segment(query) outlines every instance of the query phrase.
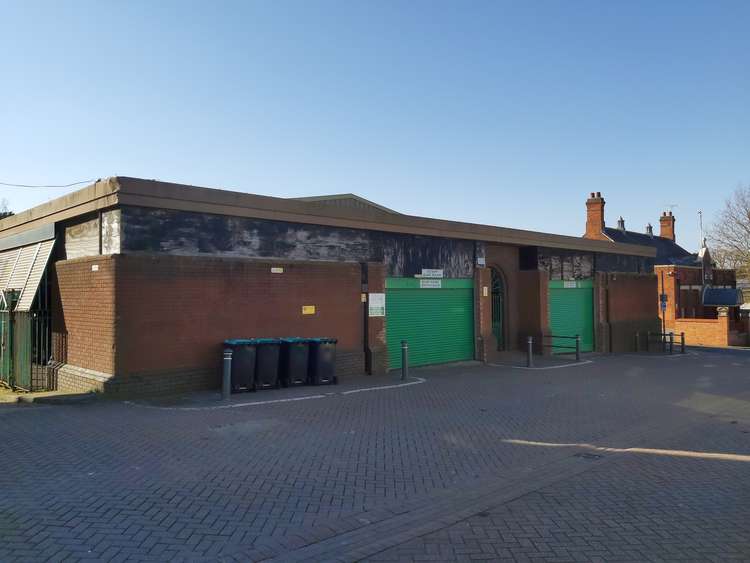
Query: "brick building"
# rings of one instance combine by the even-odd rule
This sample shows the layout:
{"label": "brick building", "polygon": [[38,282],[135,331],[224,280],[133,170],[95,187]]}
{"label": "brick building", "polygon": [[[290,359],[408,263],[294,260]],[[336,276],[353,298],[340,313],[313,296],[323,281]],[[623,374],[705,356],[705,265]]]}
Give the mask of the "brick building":
{"label": "brick building", "polygon": [[[547,337],[580,335],[585,350],[612,351],[631,349],[634,332],[658,327],[653,269],[656,251],[651,247],[404,215],[350,194],[296,199],[285,199],[117,176],[0,221],[0,316],[7,346],[0,350],[0,377],[22,388],[98,389],[113,393],[151,393],[217,386],[222,342],[225,338],[275,336],[328,336],[338,338],[337,368],[340,375],[382,372],[400,367],[399,341],[409,339],[413,365],[472,359],[485,361],[520,348],[529,334],[541,342],[562,343]],[[385,312],[369,308],[370,302],[385,298]]]}
{"label": "brick building", "polygon": [[657,288],[653,300],[660,301],[660,295],[666,296],[666,303],[659,307],[659,317],[667,332],[684,333],[688,344],[712,346],[746,345],[748,341],[748,322],[741,314],[743,299],[742,291],[737,289],[735,270],[716,269],[705,240],[697,253],[692,253],[677,244],[676,229],[676,219],[671,211],[663,212],[659,219],[660,233],[654,236],[652,225],[647,225],[644,233],[626,230],[624,218],[620,217],[616,228],[606,226],[604,214],[605,201],[600,193],[591,193],[587,202],[587,219],[584,237],[588,239],[652,246],[656,251],[654,270],[657,280]]}

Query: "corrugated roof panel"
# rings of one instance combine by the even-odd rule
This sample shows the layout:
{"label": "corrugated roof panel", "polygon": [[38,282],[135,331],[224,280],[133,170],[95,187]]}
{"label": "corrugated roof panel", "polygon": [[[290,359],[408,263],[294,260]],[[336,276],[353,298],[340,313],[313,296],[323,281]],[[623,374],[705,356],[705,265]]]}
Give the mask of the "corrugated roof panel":
{"label": "corrugated roof panel", "polygon": [[28,274],[27,280],[19,297],[15,310],[18,311],[29,311],[32,305],[40,283],[50,257],[54,243],[54,239],[38,243],[38,251]]}
{"label": "corrugated roof panel", "polygon": [[20,249],[13,249],[0,253],[0,290],[7,289],[12,273],[16,264]]}
{"label": "corrugated roof panel", "polygon": [[20,254],[16,266],[11,275],[8,285],[8,289],[22,290],[27,282],[29,272],[36,258],[38,251],[39,243],[20,248]]}

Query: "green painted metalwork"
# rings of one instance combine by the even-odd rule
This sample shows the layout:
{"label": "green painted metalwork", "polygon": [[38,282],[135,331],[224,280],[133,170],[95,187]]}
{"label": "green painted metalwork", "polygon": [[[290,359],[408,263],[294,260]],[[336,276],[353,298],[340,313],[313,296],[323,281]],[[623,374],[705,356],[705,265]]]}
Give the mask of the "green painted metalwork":
{"label": "green painted metalwork", "polygon": [[474,359],[474,319],[473,315],[474,283],[472,279],[437,279],[426,284],[440,285],[440,287],[421,287],[420,279],[410,278],[386,278],[386,330],[390,369],[401,369],[401,340],[407,340],[409,344],[409,366],[416,366]]}
{"label": "green painted metalwork", "polygon": [[13,324],[13,385],[21,389],[28,390],[32,390],[31,365],[32,331],[32,319],[30,313],[14,313]]}
{"label": "green painted metalwork", "polygon": [[0,311],[0,380],[8,385],[12,385],[12,347],[13,337],[12,332],[11,313],[8,310]]}
{"label": "green painted metalwork", "polygon": [[[563,281],[555,280],[549,282],[549,322],[551,334],[555,336],[566,336],[570,337],[578,335],[581,337],[581,352],[590,352],[594,350],[593,293],[593,280]],[[576,345],[573,339],[552,338],[552,353],[573,353],[570,347]]]}

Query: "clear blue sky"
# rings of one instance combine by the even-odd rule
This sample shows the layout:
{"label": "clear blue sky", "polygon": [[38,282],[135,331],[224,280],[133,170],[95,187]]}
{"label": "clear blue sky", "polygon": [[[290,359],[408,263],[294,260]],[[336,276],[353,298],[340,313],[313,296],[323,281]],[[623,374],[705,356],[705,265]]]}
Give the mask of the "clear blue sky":
{"label": "clear blue sky", "polygon": [[[591,190],[604,192],[609,225],[622,213],[629,228],[640,230],[669,204],[676,204],[678,240],[693,249],[698,243],[696,212],[702,207],[709,218],[738,183],[750,183],[750,1],[631,1],[364,1],[270,0],[261,2],[113,1],[34,2],[5,0],[0,6],[0,181],[46,184],[121,174],[281,196],[352,192],[408,213],[577,235],[583,234],[585,219],[584,199]],[[70,191],[57,189],[0,189],[16,211]]]}

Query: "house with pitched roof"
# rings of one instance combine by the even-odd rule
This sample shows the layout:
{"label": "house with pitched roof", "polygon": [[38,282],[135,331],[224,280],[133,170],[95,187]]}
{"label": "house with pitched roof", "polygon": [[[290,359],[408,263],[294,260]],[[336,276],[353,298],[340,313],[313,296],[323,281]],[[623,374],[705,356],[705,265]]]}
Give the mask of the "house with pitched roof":
{"label": "house with pitched roof", "polygon": [[651,223],[646,226],[643,233],[626,229],[624,217],[619,217],[616,227],[608,227],[605,222],[605,201],[600,192],[592,193],[586,202],[587,216],[584,238],[653,247],[656,251],[654,270],[658,280],[658,293],[653,297],[659,304],[659,315],[664,331],[685,335],[686,342],[691,345],[720,346],[747,345],[749,329],[747,320],[740,311],[744,301],[742,290],[737,287],[736,272],[730,269],[720,269],[716,267],[705,239],[697,252],[690,252],[677,243],[676,230],[676,218],[671,211],[664,211],[659,218],[659,234],[655,235]]}

